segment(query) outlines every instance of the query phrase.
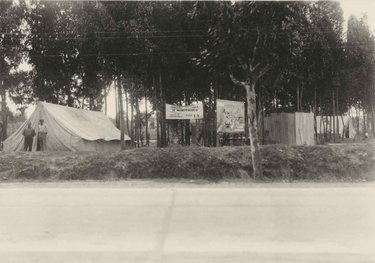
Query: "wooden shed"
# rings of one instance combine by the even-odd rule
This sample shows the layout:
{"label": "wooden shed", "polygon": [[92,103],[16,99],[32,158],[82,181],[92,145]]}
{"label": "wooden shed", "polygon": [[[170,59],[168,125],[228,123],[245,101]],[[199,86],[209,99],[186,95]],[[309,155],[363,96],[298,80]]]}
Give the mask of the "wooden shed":
{"label": "wooden shed", "polygon": [[315,145],[314,130],[314,117],[313,113],[296,112],[294,113],[273,113],[269,115],[264,118],[264,127],[262,128],[263,134],[263,141],[267,144],[277,144],[300,145]]}

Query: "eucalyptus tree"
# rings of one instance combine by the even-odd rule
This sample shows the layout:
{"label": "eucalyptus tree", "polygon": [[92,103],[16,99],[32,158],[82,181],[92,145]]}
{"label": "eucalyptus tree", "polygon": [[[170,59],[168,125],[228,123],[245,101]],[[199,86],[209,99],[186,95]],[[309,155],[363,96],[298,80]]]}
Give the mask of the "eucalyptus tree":
{"label": "eucalyptus tree", "polygon": [[343,50],[344,46],[343,25],[343,12],[338,2],[329,2],[321,1],[313,4],[313,8],[311,12],[311,36],[308,48],[309,61],[311,66],[312,82],[314,86],[314,90],[317,94],[318,102],[314,102],[320,106],[322,113],[332,114],[335,113],[335,109],[330,106],[332,106],[332,102],[338,94],[341,88],[340,81],[342,77],[344,66],[344,55]]}
{"label": "eucalyptus tree", "polygon": [[[305,13],[308,24],[303,29],[303,50],[296,63],[298,76],[297,81],[297,110],[302,111],[314,111],[314,116],[321,115],[335,116],[332,121],[334,134],[338,133],[338,129],[339,115],[346,111],[344,86],[342,82],[345,67],[344,56],[343,13],[339,3],[335,2],[321,1],[309,3]],[[317,123],[315,123],[315,132],[318,133],[317,128]]]}
{"label": "eucalyptus tree", "polygon": [[0,92],[1,104],[2,126],[2,132],[0,140],[1,140],[7,137],[7,120],[8,112],[6,100],[7,94],[12,88],[13,85],[18,78],[13,74],[17,71],[18,67],[22,61],[23,53],[23,42],[22,44],[23,36],[22,28],[24,9],[25,11],[25,5],[23,1],[17,3],[10,1],[1,1],[0,4]]}
{"label": "eucalyptus tree", "polygon": [[204,73],[194,66],[191,60],[192,54],[198,54],[202,36],[195,27],[195,20],[190,17],[189,13],[192,9],[194,3],[180,2],[106,2],[104,4],[117,27],[114,38],[107,47],[108,51],[119,55],[109,59],[113,64],[113,68],[132,81],[126,86],[126,94],[130,94],[130,104],[133,105],[132,101],[137,102],[145,94],[151,101],[157,114],[159,138],[158,146],[167,146],[167,123],[165,119],[165,103],[186,103],[202,97],[202,91],[209,91],[209,85],[205,85]]}
{"label": "eucalyptus tree", "polygon": [[[194,3],[190,2],[178,2],[170,3],[166,2],[164,3],[156,3],[153,7],[151,20],[156,32],[158,32],[157,36],[150,41],[153,43],[153,56],[152,71],[155,76],[154,79],[158,80],[158,84],[155,89],[160,93],[161,104],[161,136],[162,144],[165,144],[165,131],[166,131],[164,107],[165,103],[189,104],[195,100],[201,100],[209,94],[210,88],[210,80],[206,72],[196,67],[193,63],[192,58],[199,54],[200,48],[205,41],[207,25],[203,25],[202,21],[191,15],[194,9]],[[185,127],[186,143],[189,144],[190,138],[189,121],[185,121],[184,124],[180,123]]]}
{"label": "eucalyptus tree", "polygon": [[72,86],[74,73],[77,67],[77,54],[75,34],[76,30],[72,22],[76,19],[73,15],[71,3],[65,2],[47,2],[33,1],[29,7],[27,16],[29,29],[26,45],[29,57],[29,62],[33,67],[34,72],[33,85],[34,94],[37,99],[60,104],[67,104],[71,106],[74,104],[74,97]]}
{"label": "eucalyptus tree", "polygon": [[111,41],[112,37],[110,34],[116,30],[116,25],[107,9],[101,2],[86,1],[71,3],[73,7],[72,11],[76,20],[74,22],[76,30],[76,34],[77,64],[76,75],[81,81],[77,91],[82,100],[83,107],[86,100],[90,109],[95,110],[101,110],[103,103],[103,99],[106,94],[108,89],[114,78],[114,69],[110,63],[112,54],[104,52],[106,47]]}
{"label": "eucalyptus tree", "polygon": [[234,3],[222,2],[216,5],[211,26],[208,31],[209,38],[201,51],[201,56],[197,59],[197,63],[212,70],[227,72],[233,82],[246,90],[247,106],[250,139],[253,167],[253,177],[262,176],[261,155],[260,156],[256,112],[256,97],[257,85],[267,73],[278,67],[283,67],[290,59],[294,52],[298,52],[301,46],[297,26],[299,20],[295,18],[301,15],[300,10],[302,3],[258,2],[253,2],[238,2]]}
{"label": "eucalyptus tree", "polygon": [[[345,81],[347,89],[347,97],[351,98],[348,104],[349,107],[353,106],[363,110],[372,116],[372,126],[374,126],[374,121],[375,85],[375,80],[374,76],[375,68],[375,39],[369,28],[366,16],[359,19],[351,15],[348,22],[348,27],[346,49],[346,75]],[[374,128],[372,129],[375,136]]]}
{"label": "eucalyptus tree", "polygon": [[100,3],[90,2],[78,2],[58,1],[54,2],[40,1],[31,1],[27,15],[29,32],[26,43],[30,63],[33,67],[33,89],[36,98],[59,104],[65,104],[71,106],[78,106],[83,108],[87,99],[90,109],[100,110],[102,103],[102,94],[103,88],[109,81],[104,74],[101,50],[103,43],[100,33],[111,27],[105,12]]}

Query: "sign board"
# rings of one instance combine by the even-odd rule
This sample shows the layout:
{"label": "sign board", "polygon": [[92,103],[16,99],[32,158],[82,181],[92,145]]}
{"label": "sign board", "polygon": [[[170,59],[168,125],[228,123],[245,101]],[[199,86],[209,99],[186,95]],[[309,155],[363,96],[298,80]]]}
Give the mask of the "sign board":
{"label": "sign board", "polygon": [[221,100],[216,100],[217,110],[217,132],[230,133],[236,133],[245,131],[245,111],[244,102],[237,101]]}
{"label": "sign board", "polygon": [[174,105],[166,104],[166,119],[203,119],[203,103],[201,102],[196,103],[198,104],[186,105],[188,106]]}

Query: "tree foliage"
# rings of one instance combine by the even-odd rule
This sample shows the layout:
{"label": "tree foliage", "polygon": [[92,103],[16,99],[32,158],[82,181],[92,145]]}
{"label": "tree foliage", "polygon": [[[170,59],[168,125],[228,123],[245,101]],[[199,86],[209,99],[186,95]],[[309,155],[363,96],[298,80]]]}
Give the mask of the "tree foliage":
{"label": "tree foliage", "polygon": [[351,16],[348,22],[348,30],[346,48],[346,61],[347,63],[345,80],[347,88],[347,92],[349,100],[349,105],[354,105],[364,109],[371,113],[372,109],[375,100],[374,76],[375,68],[375,46],[374,37],[371,33],[367,24],[366,17],[362,17],[360,20],[353,16]]}
{"label": "tree foliage", "polygon": [[[32,98],[77,107],[101,110],[108,88],[116,81],[124,90],[124,96],[129,96],[129,104],[124,107],[138,113],[139,101],[146,98],[153,104],[154,110],[160,113],[163,126],[163,103],[189,103],[195,100],[207,100],[218,96],[224,99],[245,99],[245,91],[238,88],[237,84],[241,82],[253,85],[258,111],[273,112],[312,111],[320,115],[342,114],[353,106],[364,108],[370,113],[374,99],[374,39],[365,18],[358,19],[353,17],[349,20],[347,38],[343,31],[343,13],[338,2],[323,1],[265,2],[254,1],[238,2],[164,2],[82,1],[34,1],[17,5],[7,1],[0,2],[1,30],[6,33],[0,34],[0,80],[12,82],[14,87],[9,93],[23,108]],[[33,70],[28,74],[20,74],[10,77],[10,72],[20,63],[22,56],[21,50],[27,51],[27,59]]]}
{"label": "tree foliage", "polygon": [[[0,79],[1,117],[2,125],[0,140],[7,137],[7,129],[8,109],[6,99],[9,92],[15,93],[14,86],[19,84],[16,80],[20,80],[15,74],[23,57],[23,42],[22,25],[25,7],[25,3],[21,0],[18,4],[8,1],[1,1],[0,6]],[[22,96],[25,92],[22,90],[17,90]]]}

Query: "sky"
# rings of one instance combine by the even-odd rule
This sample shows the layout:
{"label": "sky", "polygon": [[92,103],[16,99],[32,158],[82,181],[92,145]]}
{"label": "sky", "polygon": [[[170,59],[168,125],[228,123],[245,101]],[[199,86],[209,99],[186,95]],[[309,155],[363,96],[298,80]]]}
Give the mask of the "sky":
{"label": "sky", "polygon": [[[351,15],[355,15],[359,19],[363,14],[367,14],[369,27],[375,34],[375,0],[339,0],[344,13],[344,17],[345,21],[344,26],[345,31],[348,19]],[[107,99],[108,103],[108,108],[107,115],[112,118],[115,117],[115,95],[113,89],[109,94]],[[36,107],[32,105],[25,111],[28,116],[32,113],[35,108]],[[15,111],[16,107],[11,101],[8,101],[9,107],[12,111]],[[144,109],[143,103],[140,104],[141,110]],[[23,68],[31,68],[27,65],[24,65]]]}
{"label": "sky", "polygon": [[375,1],[373,0],[339,0],[340,3],[344,13],[344,17],[346,21],[345,24],[345,30],[346,28],[346,24],[348,19],[352,14],[359,18],[364,14],[366,13],[368,17],[368,23],[373,33],[374,31],[375,33]]}

